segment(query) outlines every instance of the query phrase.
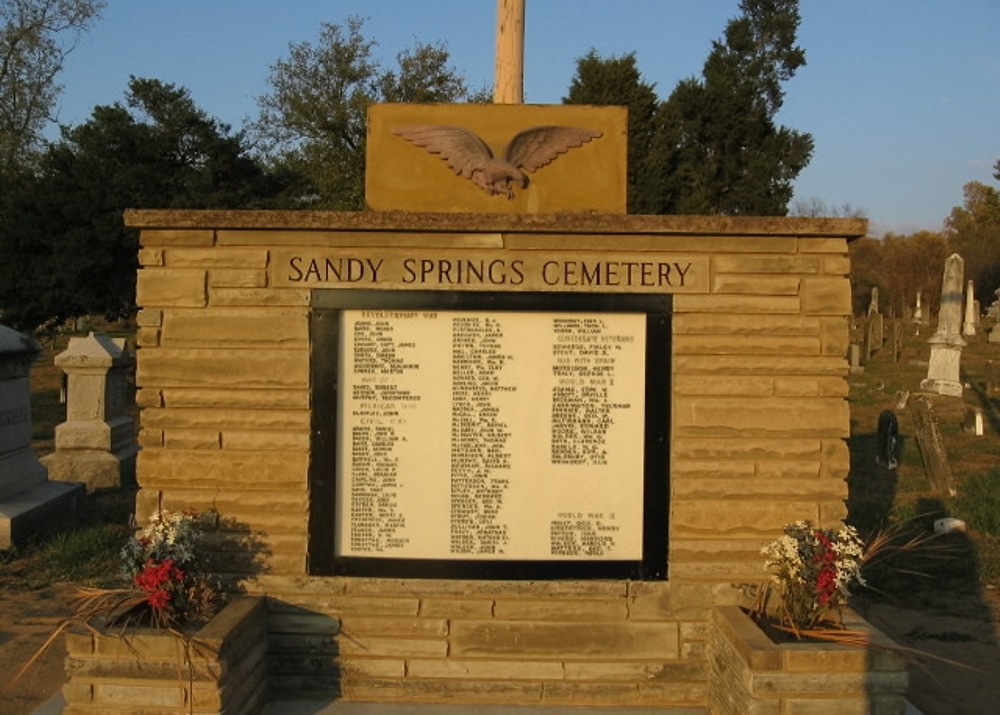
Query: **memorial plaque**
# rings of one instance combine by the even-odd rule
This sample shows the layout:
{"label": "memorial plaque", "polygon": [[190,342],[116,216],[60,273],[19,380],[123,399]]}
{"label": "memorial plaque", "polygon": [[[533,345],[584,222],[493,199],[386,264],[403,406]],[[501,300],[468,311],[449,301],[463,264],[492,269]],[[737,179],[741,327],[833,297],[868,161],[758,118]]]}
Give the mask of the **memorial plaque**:
{"label": "memorial plaque", "polygon": [[514,578],[666,576],[667,446],[669,399],[669,296],[546,294],[475,294],[334,290],[314,293],[313,343],[314,457],[311,469],[311,571],[393,576]]}
{"label": "memorial plaque", "polygon": [[642,554],[645,316],[640,314],[355,310],[341,313],[340,378],[342,390],[338,419],[336,550],[338,556],[485,559],[640,559]]}

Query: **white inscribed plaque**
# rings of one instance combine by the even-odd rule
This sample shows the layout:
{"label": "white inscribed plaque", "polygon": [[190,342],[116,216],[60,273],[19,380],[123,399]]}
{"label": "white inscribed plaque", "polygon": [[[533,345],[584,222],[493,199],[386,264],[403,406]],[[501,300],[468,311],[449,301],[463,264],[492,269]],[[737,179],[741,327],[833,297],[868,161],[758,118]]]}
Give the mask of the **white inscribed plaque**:
{"label": "white inscribed plaque", "polygon": [[563,560],[638,560],[642,559],[645,386],[645,314],[356,310],[341,312],[339,371],[336,542],[337,556],[448,559]]}

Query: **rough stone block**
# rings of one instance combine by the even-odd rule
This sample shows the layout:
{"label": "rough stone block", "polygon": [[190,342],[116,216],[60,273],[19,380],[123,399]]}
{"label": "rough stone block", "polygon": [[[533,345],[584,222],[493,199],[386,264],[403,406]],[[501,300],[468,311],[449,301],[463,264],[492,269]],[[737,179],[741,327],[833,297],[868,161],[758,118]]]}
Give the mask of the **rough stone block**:
{"label": "rough stone block", "polygon": [[456,657],[501,657],[599,659],[614,656],[643,659],[674,659],[678,657],[679,637],[676,623],[594,623],[582,628],[580,623],[559,623],[508,621],[479,622],[455,621],[452,625],[451,654]]}
{"label": "rough stone block", "polygon": [[138,271],[136,300],[138,306],[159,308],[166,307],[189,307],[198,308],[203,307],[207,304],[206,274],[204,270],[190,269],[184,270],[150,267]]}
{"label": "rough stone block", "polygon": [[167,250],[167,264],[176,269],[199,268],[256,269],[263,270],[267,264],[267,251],[263,249],[249,248],[243,249],[227,247],[215,248],[171,248]]}
{"label": "rough stone block", "polygon": [[203,229],[190,230],[180,229],[142,229],[140,236],[140,243],[143,247],[158,246],[211,246],[214,242],[214,231]]}
{"label": "rough stone block", "polygon": [[804,279],[802,294],[802,308],[804,313],[808,315],[830,315],[843,316],[850,315],[852,309],[850,281],[846,278],[832,278],[819,277]]}

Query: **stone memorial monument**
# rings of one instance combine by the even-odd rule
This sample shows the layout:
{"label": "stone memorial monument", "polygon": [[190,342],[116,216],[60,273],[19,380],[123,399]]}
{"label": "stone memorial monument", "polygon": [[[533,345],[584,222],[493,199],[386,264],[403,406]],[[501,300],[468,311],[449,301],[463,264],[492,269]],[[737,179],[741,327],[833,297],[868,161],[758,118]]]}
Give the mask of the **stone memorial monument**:
{"label": "stone memorial monument", "polygon": [[961,335],[963,295],[964,261],[958,254],[952,254],[945,262],[943,281],[937,329],[932,337],[928,340],[931,350],[927,376],[920,384],[922,390],[935,392],[941,395],[961,397],[964,392],[960,377],[960,365],[961,353],[966,344]]}
{"label": "stone memorial monument", "polygon": [[78,501],[82,491],[79,485],[49,481],[46,469],[40,462],[32,448],[32,419],[30,401],[30,368],[41,349],[35,341],[5,326],[0,326],[0,549],[22,542],[30,535],[72,523],[76,518]]}
{"label": "stone memorial monument", "polygon": [[91,333],[86,337],[71,338],[67,349],[55,357],[55,364],[67,374],[67,421],[55,427],[55,452],[42,459],[52,480],[83,483],[88,490],[118,487],[134,483],[135,463],[138,446],[135,440],[134,420],[127,412],[129,388],[127,380],[132,358],[123,339],[113,339],[103,333]]}
{"label": "stone memorial monument", "polygon": [[[267,565],[251,587],[269,598],[269,691],[279,698],[307,696],[496,705],[640,707],[668,712],[708,712],[713,607],[743,598],[735,585],[764,577],[759,547],[802,518],[827,528],[843,523],[849,470],[848,323],[851,312],[849,242],[868,233],[864,220],[728,216],[643,216],[626,212],[627,113],[623,107],[496,105],[374,105],[368,114],[366,212],[133,210],[125,223],[139,231],[137,402],[142,412],[136,508],[140,522],[156,509],[212,509],[262,535]],[[544,166],[520,154],[526,136],[550,144]],[[867,680],[852,674],[855,703],[866,697]]]}

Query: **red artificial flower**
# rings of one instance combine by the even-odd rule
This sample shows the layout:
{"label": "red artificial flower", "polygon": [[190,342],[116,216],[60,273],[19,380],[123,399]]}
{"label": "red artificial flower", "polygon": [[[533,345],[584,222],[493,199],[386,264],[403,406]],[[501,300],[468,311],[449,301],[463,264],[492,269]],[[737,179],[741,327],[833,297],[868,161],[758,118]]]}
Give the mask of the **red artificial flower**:
{"label": "red artificial flower", "polygon": [[136,586],[147,594],[147,601],[153,609],[161,610],[170,605],[170,593],[168,587],[171,582],[180,583],[184,578],[184,572],[175,566],[172,559],[166,559],[159,563],[152,559],[147,559],[143,567],[135,576],[133,580]]}

